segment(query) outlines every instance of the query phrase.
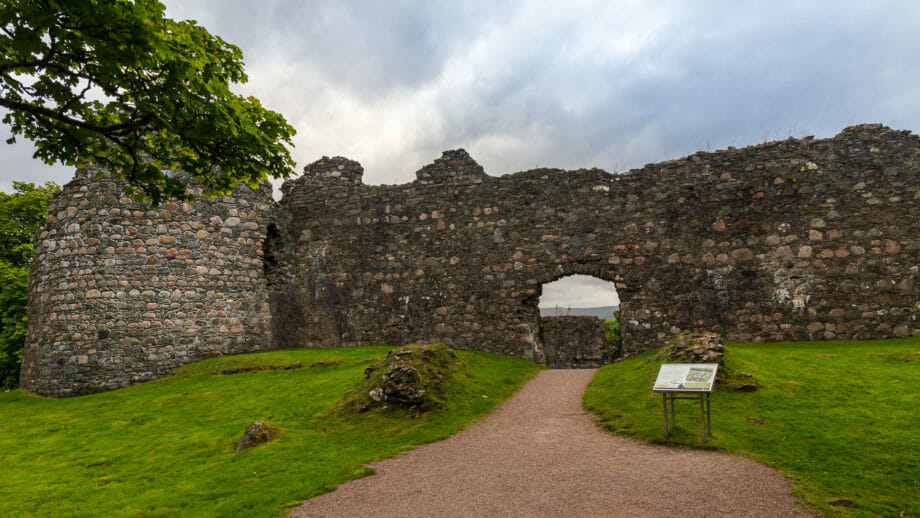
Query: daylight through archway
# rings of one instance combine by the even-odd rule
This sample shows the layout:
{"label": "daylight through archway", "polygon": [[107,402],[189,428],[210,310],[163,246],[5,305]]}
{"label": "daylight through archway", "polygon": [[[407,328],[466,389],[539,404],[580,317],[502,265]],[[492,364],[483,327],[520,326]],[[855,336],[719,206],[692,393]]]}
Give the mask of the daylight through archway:
{"label": "daylight through archway", "polygon": [[543,285],[539,305],[541,316],[596,316],[603,319],[613,319],[613,311],[618,309],[620,302],[614,283],[610,282],[588,275],[571,275]]}
{"label": "daylight through archway", "polygon": [[543,285],[539,304],[541,316],[539,336],[546,365],[555,368],[585,368],[598,367],[608,363],[620,355],[621,347],[619,324],[616,319],[620,301],[614,283],[586,275],[571,275]]}

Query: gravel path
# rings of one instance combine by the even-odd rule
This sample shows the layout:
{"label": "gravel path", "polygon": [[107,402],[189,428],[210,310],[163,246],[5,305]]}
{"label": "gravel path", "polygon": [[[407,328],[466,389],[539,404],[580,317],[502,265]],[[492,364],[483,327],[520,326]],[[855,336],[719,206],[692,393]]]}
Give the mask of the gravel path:
{"label": "gravel path", "polygon": [[734,516],[809,516],[791,497],[787,483],[780,474],[746,458],[715,452],[648,445],[604,433],[581,406],[581,397],[595,370],[549,370],[540,372],[525,387],[478,424],[443,441],[422,446],[403,455],[370,465],[378,474],[345,483],[335,491],[306,501],[292,512],[294,517],[397,516]]}

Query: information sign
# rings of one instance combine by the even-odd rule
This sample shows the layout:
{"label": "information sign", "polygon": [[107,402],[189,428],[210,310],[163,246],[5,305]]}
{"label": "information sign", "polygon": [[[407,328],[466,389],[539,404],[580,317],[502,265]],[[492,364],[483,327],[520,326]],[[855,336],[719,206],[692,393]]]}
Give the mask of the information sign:
{"label": "information sign", "polygon": [[[704,364],[662,364],[653,388],[653,392],[662,393],[663,401],[665,438],[675,425],[675,419],[674,400],[679,399],[691,399],[700,401],[701,423],[701,440],[705,440],[707,433],[711,435],[711,427],[709,397],[712,391],[718,367],[717,363],[706,363]],[[670,403],[670,420],[668,419],[669,409]]]}
{"label": "information sign", "polygon": [[705,364],[662,364],[653,388],[653,392],[711,392],[719,364],[711,363]]}

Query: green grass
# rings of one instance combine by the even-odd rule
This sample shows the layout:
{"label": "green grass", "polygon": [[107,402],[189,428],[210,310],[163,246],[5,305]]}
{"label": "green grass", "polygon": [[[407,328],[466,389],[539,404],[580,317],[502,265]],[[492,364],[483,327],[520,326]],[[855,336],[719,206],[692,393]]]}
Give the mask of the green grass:
{"label": "green grass", "polygon": [[[62,400],[39,398],[17,390],[0,396],[0,516],[273,516],[311,496],[329,491],[338,483],[369,474],[365,464],[445,437],[469,425],[522,385],[539,367],[522,360],[485,353],[457,352],[467,366],[446,408],[416,418],[411,414],[351,413],[340,410],[344,394],[363,380],[363,370],[390,350],[386,346],[339,349],[297,349],[214,359],[186,366],[168,378],[112,392]],[[278,440],[234,454],[235,444],[246,428],[255,420],[269,420],[283,430]],[[257,371],[221,376],[221,370],[263,368]],[[266,369],[300,363],[304,367],[292,370]],[[333,364],[326,367],[309,367],[319,361]]]}
{"label": "green grass", "polygon": [[[618,434],[652,442],[711,448],[744,455],[783,471],[793,482],[794,494],[805,499],[810,507],[834,516],[920,516],[920,338],[854,342],[845,341],[760,344],[727,344],[725,358],[727,371],[752,373],[760,389],[750,393],[734,392],[718,385],[712,397],[712,437],[701,445],[698,402],[677,401],[677,430],[664,440],[661,396],[651,391],[661,360],[658,350],[601,369],[588,388],[584,400],[585,407],[595,413],[604,427]],[[845,497],[859,505],[856,509],[832,506],[828,503]]]}

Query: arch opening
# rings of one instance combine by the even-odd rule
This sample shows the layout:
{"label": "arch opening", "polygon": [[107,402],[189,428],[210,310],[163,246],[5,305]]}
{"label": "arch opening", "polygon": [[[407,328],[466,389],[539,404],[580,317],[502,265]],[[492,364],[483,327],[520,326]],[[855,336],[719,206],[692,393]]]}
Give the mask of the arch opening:
{"label": "arch opening", "polygon": [[567,315],[582,316],[596,316],[600,318],[609,319],[613,317],[612,312],[618,309],[620,304],[620,299],[614,283],[590,275],[574,274],[543,284],[538,306],[542,316],[563,316]]}
{"label": "arch opening", "polygon": [[598,367],[609,363],[621,355],[622,351],[621,333],[618,319],[620,300],[614,283],[591,275],[573,274],[545,283],[541,287],[538,306],[540,311],[539,328],[539,337],[546,365],[555,368],[587,368]]}

